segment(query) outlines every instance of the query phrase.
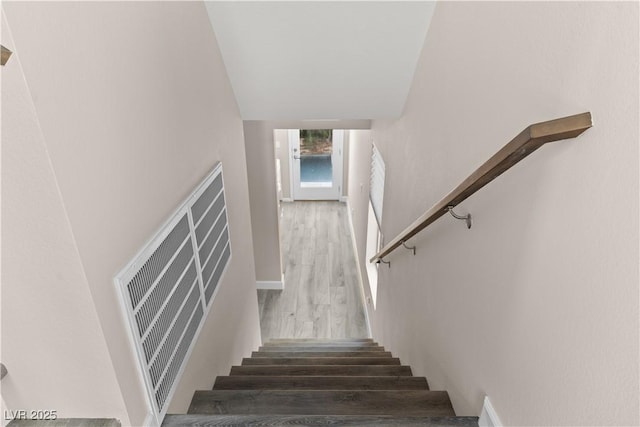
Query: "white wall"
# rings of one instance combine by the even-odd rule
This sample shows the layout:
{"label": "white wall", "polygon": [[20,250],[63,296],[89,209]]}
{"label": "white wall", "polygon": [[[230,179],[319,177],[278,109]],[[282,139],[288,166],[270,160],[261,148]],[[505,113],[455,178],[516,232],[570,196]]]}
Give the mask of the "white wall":
{"label": "white wall", "polygon": [[[102,388],[101,375],[118,382],[119,394],[106,382],[100,417],[113,414],[127,423],[140,426],[146,414],[145,399],[113,283],[113,275],[121,269],[219,160],[223,162],[233,257],[169,411],[185,411],[194,389],[210,388],[216,375],[227,371],[260,342],[242,123],[203,2],[70,2],[38,3],[15,2],[2,4],[14,39],[14,54],[24,68],[24,76],[41,130],[42,148],[32,156],[45,156],[38,163],[28,166],[42,171],[33,175],[33,186],[51,192],[53,174],[59,187],[59,196],[41,206],[41,224],[33,224],[26,238],[38,241],[37,231],[41,226],[50,232],[52,245],[39,249],[50,258],[60,248],[73,276],[40,280],[39,288],[60,282],[59,292],[78,296],[67,304],[87,306],[89,295],[95,306],[70,317],[76,322],[96,312],[104,338],[104,344],[72,340],[56,359],[69,359],[77,369],[73,374]],[[8,269],[21,263],[16,247],[25,244],[16,237],[8,241],[3,235],[3,265]],[[47,391],[67,401],[68,417],[84,414],[83,400],[74,401],[70,390],[53,388]],[[85,345],[92,346],[84,352],[108,356],[113,367],[98,375],[92,360],[78,354]],[[68,369],[58,371],[53,363],[45,377],[38,378],[42,385],[55,384],[71,374]],[[51,274],[49,263],[38,256],[32,266],[34,277],[45,278]],[[47,311],[35,311],[34,330],[45,327]],[[3,204],[3,216],[16,218],[18,206]],[[3,318],[3,332],[16,333],[19,326]],[[70,229],[58,231],[65,209]],[[47,361],[51,350],[42,346],[41,357]],[[16,354],[28,355],[27,350],[15,348]],[[92,377],[81,374],[91,366]],[[30,396],[37,391],[25,390],[22,396]],[[4,133],[14,124],[3,124]],[[81,330],[96,329],[90,323]],[[52,211],[58,217],[50,224]]]}
{"label": "white wall", "polygon": [[[33,409],[56,410],[58,417],[91,417],[120,418],[125,425],[129,423],[124,402],[121,397],[111,361],[67,214],[48,155],[46,145],[29,90],[24,79],[19,54],[14,54],[2,71],[2,165],[2,275],[1,326],[2,345],[0,359],[7,367],[9,373],[2,381],[3,410]],[[2,44],[13,50],[14,44],[3,13]],[[7,416],[3,411],[2,422],[6,426]]]}
{"label": "white wall", "polygon": [[278,217],[275,161],[274,134],[273,128],[263,121],[244,121],[244,127],[245,145],[249,186],[255,262],[255,272],[257,281],[281,281],[283,276],[279,236],[279,221]]}
{"label": "white wall", "polygon": [[576,139],[558,142],[542,148],[463,203],[457,211],[473,213],[472,230],[447,215],[409,242],[418,246],[415,258],[403,248],[391,255],[392,269],[380,269],[377,311],[370,310],[375,338],[412,366],[415,375],[426,375],[433,389],[448,389],[458,415],[479,415],[484,394],[488,394],[504,425],[638,425],[638,258],[638,115],[638,3],[544,2],[438,2],[403,115],[397,120],[373,121],[372,135],[386,162],[386,178],[383,233],[388,241],[446,194],[528,124],[591,110],[595,126]]}

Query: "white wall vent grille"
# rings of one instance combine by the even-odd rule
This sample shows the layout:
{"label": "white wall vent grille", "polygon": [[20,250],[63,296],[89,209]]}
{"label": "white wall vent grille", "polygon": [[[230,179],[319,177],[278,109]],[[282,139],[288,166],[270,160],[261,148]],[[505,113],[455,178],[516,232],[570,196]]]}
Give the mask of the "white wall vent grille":
{"label": "white wall vent grille", "polygon": [[216,291],[231,257],[231,250],[223,182],[222,166],[219,162],[214,169],[127,266],[114,278],[129,327],[156,424],[160,425],[194,343],[210,307]]}

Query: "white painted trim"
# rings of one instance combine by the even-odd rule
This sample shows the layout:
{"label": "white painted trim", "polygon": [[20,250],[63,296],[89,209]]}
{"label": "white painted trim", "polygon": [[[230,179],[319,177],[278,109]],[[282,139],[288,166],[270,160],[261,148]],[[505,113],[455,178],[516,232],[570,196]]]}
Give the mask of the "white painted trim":
{"label": "white painted trim", "polygon": [[[292,201],[296,200],[295,187],[295,179],[296,169],[295,171],[296,163],[294,160],[294,156],[295,154],[293,150],[295,148],[299,149],[299,137],[300,129],[287,129],[288,150],[289,170],[289,177],[290,183],[289,190],[289,194]],[[297,172],[299,175],[299,167]]]}
{"label": "white painted trim", "polygon": [[485,396],[482,411],[479,418],[478,423],[479,427],[502,427],[503,425],[498,416],[490,401],[488,396]]}
{"label": "white painted trim", "polygon": [[288,198],[289,197],[285,198],[281,198],[281,202],[290,203],[294,202],[294,199],[292,198]]}
{"label": "white painted trim", "polygon": [[116,276],[114,279],[116,286],[117,299],[119,303],[122,315],[127,326],[126,328],[130,343],[130,350],[135,360],[138,360],[138,369],[136,369],[136,374],[144,389],[147,397],[147,408],[151,410],[144,419],[144,426],[154,427],[159,425],[158,415],[159,409],[152,393],[153,387],[145,371],[145,367],[141,365],[140,361],[145,357],[140,347],[136,336],[130,325],[134,324],[135,320],[128,307],[126,294],[121,280]]}
{"label": "white painted trim", "polygon": [[[345,130],[341,129],[332,129],[332,138],[333,144],[332,153],[333,173],[333,178],[334,188],[337,184],[336,192],[337,196],[336,199],[340,200],[344,192],[344,181],[343,177],[344,173],[344,150],[345,146],[344,142],[345,136]],[[337,169],[335,165],[338,165]]]}
{"label": "white painted trim", "polygon": [[364,287],[364,283],[358,253],[352,214],[351,209],[350,202],[347,196],[346,199],[346,206],[348,214],[348,221],[350,229],[351,239],[355,257],[356,261],[359,282],[359,286],[362,300],[365,310],[364,310],[366,329],[367,327],[367,336],[372,339],[373,337],[370,320],[368,310],[368,303],[365,292]]}
{"label": "white painted trim", "polygon": [[143,426],[146,427],[159,427],[159,424],[157,423],[155,415],[151,412],[148,412],[143,422]]}
{"label": "white painted trim", "polygon": [[347,203],[348,203],[348,196],[341,196],[340,201],[340,202]]}
{"label": "white painted trim", "polygon": [[284,290],[284,281],[282,280],[280,281],[257,281],[256,284],[257,289],[264,290]]}

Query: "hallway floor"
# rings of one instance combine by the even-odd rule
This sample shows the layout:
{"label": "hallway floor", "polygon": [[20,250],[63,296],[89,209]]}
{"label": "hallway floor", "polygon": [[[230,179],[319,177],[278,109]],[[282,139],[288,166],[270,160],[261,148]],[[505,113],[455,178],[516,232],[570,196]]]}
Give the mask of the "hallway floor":
{"label": "hallway floor", "polygon": [[258,290],[262,338],[264,342],[272,338],[360,338],[368,336],[356,262],[352,244],[346,204],[338,202],[325,202],[307,201],[303,202],[282,203],[281,230],[281,247],[283,254],[283,267],[285,271],[285,287],[284,291]]}

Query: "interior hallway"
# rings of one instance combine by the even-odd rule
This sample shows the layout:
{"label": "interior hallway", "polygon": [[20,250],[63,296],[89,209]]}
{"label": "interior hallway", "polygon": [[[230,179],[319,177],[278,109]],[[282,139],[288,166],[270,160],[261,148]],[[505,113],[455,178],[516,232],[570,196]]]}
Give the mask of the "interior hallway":
{"label": "interior hallway", "polygon": [[363,302],[348,220],[346,203],[320,201],[304,201],[305,202],[282,203],[280,227],[285,287],[284,291],[258,290],[261,329],[263,341],[273,338],[360,338],[368,336]]}

